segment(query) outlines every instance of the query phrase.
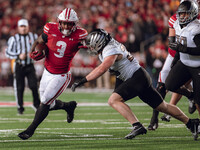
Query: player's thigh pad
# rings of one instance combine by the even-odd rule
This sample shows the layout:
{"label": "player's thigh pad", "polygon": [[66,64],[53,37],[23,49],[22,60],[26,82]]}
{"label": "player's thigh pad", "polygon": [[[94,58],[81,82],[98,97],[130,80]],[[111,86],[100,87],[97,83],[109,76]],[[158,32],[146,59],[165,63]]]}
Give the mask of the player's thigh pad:
{"label": "player's thigh pad", "polygon": [[145,70],[145,69],[141,67],[141,68],[136,71],[131,78],[120,84],[115,88],[114,92],[119,94],[125,101],[133,98],[137,96],[141,93],[152,84],[152,83],[151,79],[149,75]]}
{"label": "player's thigh pad", "polygon": [[45,70],[42,77],[40,84],[40,89],[39,87],[40,92],[41,102],[44,104],[51,105],[56,98],[66,89],[69,84],[71,80],[71,74],[69,71],[67,74],[63,74],[59,75],[52,74]]}
{"label": "player's thigh pad", "polygon": [[191,76],[186,66],[179,60],[175,65],[170,71],[168,77],[167,75],[165,86],[166,84],[166,89],[170,91],[174,92],[178,89],[188,81],[191,79]]}
{"label": "player's thigh pad", "polygon": [[150,87],[145,90],[144,90],[142,94],[139,95],[139,97],[142,101],[146,103],[154,109],[158,106],[163,102],[163,100],[161,96],[155,88],[153,88],[152,84]]}

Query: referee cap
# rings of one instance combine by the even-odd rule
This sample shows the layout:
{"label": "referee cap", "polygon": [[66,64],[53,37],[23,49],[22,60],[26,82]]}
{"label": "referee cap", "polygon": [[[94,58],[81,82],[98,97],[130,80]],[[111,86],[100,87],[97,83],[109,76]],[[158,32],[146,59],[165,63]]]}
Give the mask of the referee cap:
{"label": "referee cap", "polygon": [[28,20],[26,19],[20,19],[18,22],[18,26],[28,26]]}

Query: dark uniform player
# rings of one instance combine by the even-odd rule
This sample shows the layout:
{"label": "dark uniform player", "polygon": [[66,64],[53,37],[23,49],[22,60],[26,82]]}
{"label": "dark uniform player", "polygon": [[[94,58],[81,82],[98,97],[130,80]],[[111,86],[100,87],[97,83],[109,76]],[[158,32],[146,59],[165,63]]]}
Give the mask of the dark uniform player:
{"label": "dark uniform player", "polygon": [[86,41],[86,46],[93,52],[97,54],[102,63],[84,78],[80,81],[73,84],[72,87],[72,91],[75,91],[76,88],[81,85],[88,81],[94,80],[104,74],[109,69],[116,74],[116,83],[114,91],[110,97],[108,101],[109,105],[113,107],[116,110],[126,119],[132,124],[133,130],[129,134],[124,137],[127,139],[131,139],[138,135],[142,134],[146,134],[147,131],[144,127],[139,121],[130,108],[125,102],[137,96],[143,101],[153,108],[171,115],[177,119],[183,122],[191,131],[194,134],[195,140],[198,136],[197,130],[199,122],[199,119],[189,119],[177,106],[168,104],[164,101],[159,93],[153,88],[151,80],[149,74],[140,66],[138,62],[126,49],[123,44],[118,42],[110,36],[107,32],[102,29],[96,29],[87,36]]}
{"label": "dark uniform player", "polygon": [[33,63],[33,60],[29,57],[29,53],[34,42],[37,39],[38,35],[31,32],[29,32],[29,29],[28,20],[24,19],[22,19],[18,21],[18,33],[8,39],[8,47],[6,50],[6,56],[10,58],[11,59],[15,59],[14,68],[14,87],[16,100],[18,108],[18,112],[19,114],[23,114],[24,110],[23,103],[23,97],[25,85],[25,77],[27,77],[29,87],[32,91],[33,97],[33,107],[38,108],[40,104],[40,101],[38,91],[37,80],[35,70]]}
{"label": "dark uniform player", "polygon": [[[179,88],[187,81],[192,78],[193,84],[194,97],[194,101],[198,104],[198,108],[200,104],[200,51],[200,22],[197,18],[198,14],[198,4],[192,1],[185,1],[180,4],[180,5],[177,12],[177,20],[174,24],[173,26],[175,30],[176,34],[176,38],[174,42],[169,43],[170,48],[175,50],[178,52],[180,59],[174,66],[170,72],[166,80],[166,88],[171,91],[179,93],[178,92]],[[176,82],[172,81],[176,80]]]}

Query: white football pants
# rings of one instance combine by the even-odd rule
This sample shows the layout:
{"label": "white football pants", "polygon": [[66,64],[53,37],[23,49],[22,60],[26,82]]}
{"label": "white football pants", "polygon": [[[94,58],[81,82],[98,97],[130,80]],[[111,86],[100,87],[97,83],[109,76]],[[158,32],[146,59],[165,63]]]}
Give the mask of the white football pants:
{"label": "white football pants", "polygon": [[169,53],[166,59],[162,69],[159,74],[158,82],[166,83],[165,82],[167,77],[171,69],[171,64],[174,58],[175,57],[172,57]]}
{"label": "white football pants", "polygon": [[44,70],[40,83],[40,87],[39,87],[41,103],[45,104],[50,105],[50,109],[51,108],[55,105],[55,101],[58,96],[67,88],[71,80],[71,72],[69,71],[68,73],[64,74],[52,74],[45,69]]}

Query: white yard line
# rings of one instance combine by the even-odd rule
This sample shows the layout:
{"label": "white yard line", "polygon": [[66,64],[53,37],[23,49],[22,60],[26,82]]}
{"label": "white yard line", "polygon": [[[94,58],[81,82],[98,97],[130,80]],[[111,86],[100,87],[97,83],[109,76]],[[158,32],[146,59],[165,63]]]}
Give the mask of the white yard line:
{"label": "white yard line", "polygon": [[[78,106],[109,106],[108,103],[78,103]],[[4,101],[6,102],[1,101],[0,103],[0,107],[16,107],[16,102],[12,101],[6,101],[8,102]],[[147,106],[147,104],[143,103],[126,103],[130,106]],[[32,102],[25,102],[24,106],[27,106],[32,107]]]}
{"label": "white yard line", "polygon": [[[123,138],[112,138],[114,137],[109,138],[101,137],[103,138],[99,137],[91,138],[86,137],[88,138],[82,138],[84,137],[80,138],[75,137],[73,138],[66,138],[60,139],[62,138],[56,139],[36,139],[20,140],[0,140],[0,143],[4,143],[19,142],[41,142],[56,141],[79,141],[77,140],[82,141],[87,141],[102,140],[126,140],[122,137]],[[160,139],[181,139],[179,138],[184,139],[191,139],[191,136],[186,136],[182,137],[184,136],[168,137],[159,136],[155,137],[155,136],[150,137],[140,136],[142,137],[137,137],[134,139],[132,139],[133,142],[137,142],[137,144],[140,140],[144,140],[147,139],[145,140]]]}

